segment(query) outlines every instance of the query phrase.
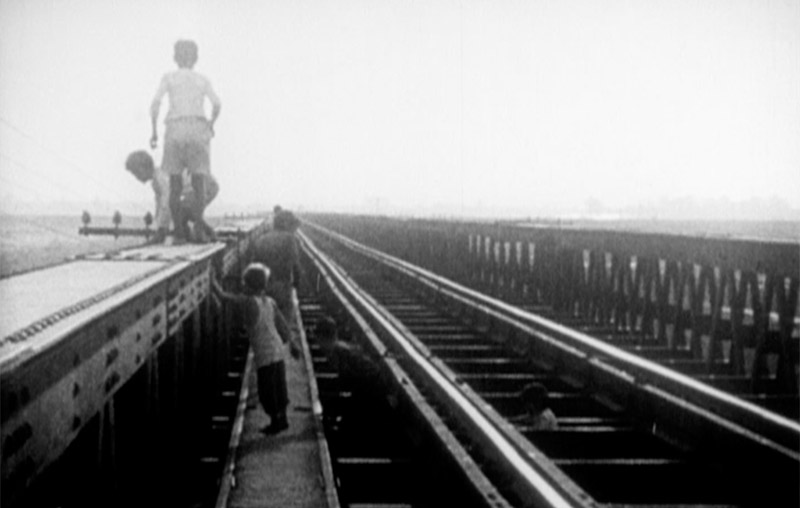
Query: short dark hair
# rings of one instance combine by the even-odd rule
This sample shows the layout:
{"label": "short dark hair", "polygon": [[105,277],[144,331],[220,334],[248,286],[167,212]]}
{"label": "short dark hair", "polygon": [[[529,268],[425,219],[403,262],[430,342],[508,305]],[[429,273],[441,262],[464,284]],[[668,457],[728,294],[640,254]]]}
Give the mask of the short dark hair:
{"label": "short dark hair", "polygon": [[548,407],[548,391],[541,383],[530,383],[523,388],[520,393],[520,397],[523,403],[533,405],[538,409],[542,410]]}
{"label": "short dark hair", "polygon": [[155,164],[151,155],[147,152],[143,150],[139,150],[131,153],[127,158],[125,164],[125,169],[139,178],[150,178],[155,168]]}
{"label": "short dark hair", "polygon": [[254,293],[260,292],[266,289],[267,284],[270,274],[269,268],[259,263],[254,263],[249,265],[244,271],[242,277],[243,282],[247,290]]}
{"label": "short dark hair", "polygon": [[178,40],[174,46],[174,59],[178,66],[184,68],[192,68],[198,60],[198,46],[193,40]]}
{"label": "short dark hair", "polygon": [[335,320],[329,316],[325,316],[316,323],[315,330],[315,335],[318,339],[329,340],[335,338],[337,335],[337,325]]}
{"label": "short dark hair", "polygon": [[273,228],[278,231],[294,232],[300,227],[300,220],[290,211],[286,210],[282,210],[273,216]]}

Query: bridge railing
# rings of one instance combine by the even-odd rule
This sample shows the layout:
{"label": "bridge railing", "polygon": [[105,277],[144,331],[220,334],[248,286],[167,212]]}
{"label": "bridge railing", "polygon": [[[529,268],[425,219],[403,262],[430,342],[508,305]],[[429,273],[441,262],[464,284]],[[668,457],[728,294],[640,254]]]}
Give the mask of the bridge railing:
{"label": "bridge railing", "polygon": [[425,270],[321,228],[312,227],[339,244],[380,266],[383,274],[395,283],[406,285],[416,292],[423,293],[456,316],[511,347],[520,354],[528,354],[532,361],[544,365],[597,396],[626,408],[627,413],[635,417],[642,429],[665,437],[671,441],[677,439],[719,457],[724,462],[742,463],[740,467],[754,468],[755,483],[772,493],[772,486],[791,484],[797,476],[799,432],[797,423],[647,360],[623,351],[606,343],[450,281]]}
{"label": "bridge railing", "polygon": [[639,340],[642,345],[661,345],[670,348],[688,347],[694,359],[700,361],[706,374],[720,373],[750,377],[755,392],[765,382],[786,393],[798,392],[798,345],[800,341],[800,305],[797,298],[800,281],[800,244],[793,242],[699,237],[687,235],[588,230],[551,226],[536,226],[323,215],[311,219],[345,235],[468,286],[536,311],[552,312],[595,328],[603,328],[609,337]]}

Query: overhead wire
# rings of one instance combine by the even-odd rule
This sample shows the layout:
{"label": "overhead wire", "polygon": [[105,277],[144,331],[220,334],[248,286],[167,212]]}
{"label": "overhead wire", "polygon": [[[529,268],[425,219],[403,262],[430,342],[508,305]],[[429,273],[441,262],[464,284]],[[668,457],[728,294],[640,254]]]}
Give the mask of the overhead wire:
{"label": "overhead wire", "polygon": [[[28,175],[36,179],[38,183],[42,184],[49,189],[57,189],[63,192],[65,186],[67,191],[76,191],[80,190],[77,185],[71,181],[67,182],[61,181],[55,181],[32,167],[0,151],[0,158],[4,159],[27,172]],[[37,197],[41,197],[44,193],[42,188],[34,190],[25,185],[21,185],[17,182],[14,182],[8,178],[3,179],[17,187],[26,189]],[[108,204],[100,203],[106,213],[109,212],[113,213],[112,209]]]}
{"label": "overhead wire", "polygon": [[[108,114],[108,108],[101,102],[90,99],[86,94],[75,95],[71,95],[64,101],[54,102],[50,101],[53,94],[51,87],[44,87],[39,83],[29,77],[27,72],[18,66],[11,65],[11,72],[6,73],[13,80],[22,81],[21,85],[30,93],[32,91],[37,95],[36,102],[48,102],[48,109],[58,108],[63,118],[70,118],[80,114],[85,114],[86,111],[92,111],[98,114]],[[146,114],[144,108],[140,109],[135,110],[141,112],[117,128],[123,131],[130,127],[134,123],[143,121]],[[101,131],[92,134],[93,138],[106,133],[106,131]],[[76,106],[75,110],[68,108],[67,103]],[[149,116],[146,117],[149,125]],[[108,142],[111,139],[105,138]]]}
{"label": "overhead wire", "polygon": [[[8,186],[26,191],[34,196],[40,196],[42,189],[34,188],[27,185],[16,182],[0,173],[0,180],[4,181]],[[28,166],[0,151],[0,157],[5,159],[27,171],[31,171],[33,169]],[[100,216],[111,218],[116,211],[110,206],[108,204],[100,203],[103,208],[103,212]],[[32,172],[35,176],[50,185],[60,185],[45,179],[43,175]],[[143,219],[143,217],[127,215],[136,220]]]}
{"label": "overhead wire", "polygon": [[30,218],[29,216],[15,215],[13,219],[19,220],[27,224],[50,232],[73,241],[79,240],[82,241],[88,241],[90,238],[79,235],[72,235],[63,231]]}
{"label": "overhead wire", "polygon": [[[84,251],[87,247],[92,248],[105,249],[102,244],[98,244],[96,239],[80,234],[76,218],[74,233],[69,233],[67,230],[58,228],[48,224],[39,219],[35,219],[29,215],[15,214],[0,222],[0,230],[4,233],[0,238],[0,246],[4,243],[4,239],[13,238],[15,234],[4,231],[5,225],[16,221],[49,233],[69,241],[69,245]],[[0,180],[10,186],[36,193],[37,192],[29,187],[11,181],[0,173]],[[9,273],[3,273],[2,278],[18,272],[14,271]],[[68,247],[69,250],[75,250],[71,247]],[[5,247],[0,251],[5,252]]]}
{"label": "overhead wire", "polygon": [[[0,121],[18,134],[32,142],[36,147],[60,160],[95,184],[100,189],[109,194],[113,194],[119,198],[128,199],[119,195],[119,193],[109,188],[98,181],[88,172],[80,166],[46,145],[33,136],[24,131],[0,115]],[[140,204],[132,203],[138,208],[145,211],[149,211]]]}
{"label": "overhead wire", "polygon": [[[0,181],[4,182],[4,186],[14,188],[18,191],[23,191],[36,196],[39,194],[40,190],[36,189],[24,184],[12,180],[4,175],[0,174]],[[17,217],[22,215],[16,214],[8,214]]]}
{"label": "overhead wire", "polygon": [[[19,220],[40,229],[46,230],[73,241],[78,240],[86,240],[86,238],[78,235],[72,235],[64,231],[45,224],[37,220],[35,220],[25,215],[18,215],[14,214],[14,220]],[[36,192],[31,189],[13,182],[12,182],[0,174],[0,180],[4,181],[7,184],[20,189],[24,189],[30,192]]]}

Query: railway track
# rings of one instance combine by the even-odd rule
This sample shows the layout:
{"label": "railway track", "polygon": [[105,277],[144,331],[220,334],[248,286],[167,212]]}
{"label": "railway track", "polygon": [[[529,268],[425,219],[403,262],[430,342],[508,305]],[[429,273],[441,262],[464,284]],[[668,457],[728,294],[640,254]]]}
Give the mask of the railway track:
{"label": "railway track", "polygon": [[[703,337],[697,337],[693,330],[683,327],[682,317],[678,315],[677,323],[667,323],[659,332],[662,336],[657,338],[652,326],[648,328],[641,322],[630,322],[626,315],[615,316],[616,322],[609,322],[608,316],[594,318],[557,310],[541,302],[532,304],[510,295],[502,295],[501,299],[526,311],[569,327],[587,335],[691,377],[698,381],[793,420],[800,421],[800,397],[795,386],[789,386],[780,382],[776,373],[780,367],[774,348],[780,347],[777,339],[768,340],[765,344],[770,344],[757,361],[749,360],[747,364],[755,363],[762,374],[758,376],[735,373],[730,356],[731,343],[723,341],[721,357],[711,361],[706,357],[708,345],[693,349],[691,345],[692,340],[704,341]],[[800,341],[795,341],[790,356],[797,357]],[[759,354],[753,347],[750,355]],[[585,313],[591,316],[594,312],[590,310]],[[720,326],[727,325],[724,320]]]}
{"label": "railway track", "polygon": [[[798,428],[793,422],[702,387],[684,377],[592,340],[579,332],[509,309],[483,296],[448,285],[404,263],[395,263],[341,239],[315,229],[304,247],[307,252],[360,313],[377,329],[396,361],[501,496],[511,504],[522,506],[625,506],[682,505],[705,506],[797,506],[798,502]],[[558,419],[558,430],[540,431],[510,421],[522,412],[518,395],[521,388],[532,381],[545,385],[550,393],[551,406]]]}
{"label": "railway track", "polygon": [[[328,313],[342,311],[333,307],[327,309],[312,295],[301,297],[301,312],[305,326],[309,331],[308,338],[317,393],[324,410],[323,425],[339,502],[344,506],[354,507],[457,506],[498,507],[507,506],[485,480],[486,491],[482,492],[471,485],[469,477],[460,472],[461,465],[453,462],[452,455],[443,452],[431,453],[443,439],[454,441],[442,427],[436,432],[430,428],[432,412],[420,395],[407,385],[402,387],[392,384],[403,377],[402,370],[395,366],[390,370],[399,377],[389,376],[386,386],[369,386],[346,383],[322,352],[313,331],[318,320]],[[497,499],[484,498],[485,493]]]}
{"label": "railway track", "polygon": [[800,423],[800,397],[798,393],[798,360],[800,356],[800,309],[797,305],[796,245],[776,243],[765,244],[676,238],[673,246],[668,239],[643,235],[602,235],[613,244],[603,245],[594,234],[576,236],[564,231],[568,245],[557,254],[547,233],[534,238],[514,230],[475,229],[454,236],[450,230],[407,227],[399,223],[392,226],[369,221],[356,225],[322,218],[323,223],[368,245],[381,245],[400,258],[412,260],[440,275],[447,274],[462,284],[528,312],[570,328],[685,375]]}

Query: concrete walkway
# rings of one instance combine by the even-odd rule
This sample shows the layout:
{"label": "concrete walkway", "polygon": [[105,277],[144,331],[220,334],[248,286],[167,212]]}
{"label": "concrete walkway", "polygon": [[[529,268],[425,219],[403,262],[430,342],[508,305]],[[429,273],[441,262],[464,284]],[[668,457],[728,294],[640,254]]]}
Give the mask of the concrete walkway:
{"label": "concrete walkway", "polygon": [[[288,414],[289,429],[274,436],[266,436],[259,431],[270,422],[258,403],[256,373],[252,368],[248,380],[249,386],[244,422],[235,459],[234,477],[226,506],[233,508],[278,507],[329,507],[331,503],[326,492],[317,426],[312,410],[308,373],[303,359],[296,360],[289,357],[286,364],[287,380],[290,402]],[[307,355],[309,350],[303,347]]]}

